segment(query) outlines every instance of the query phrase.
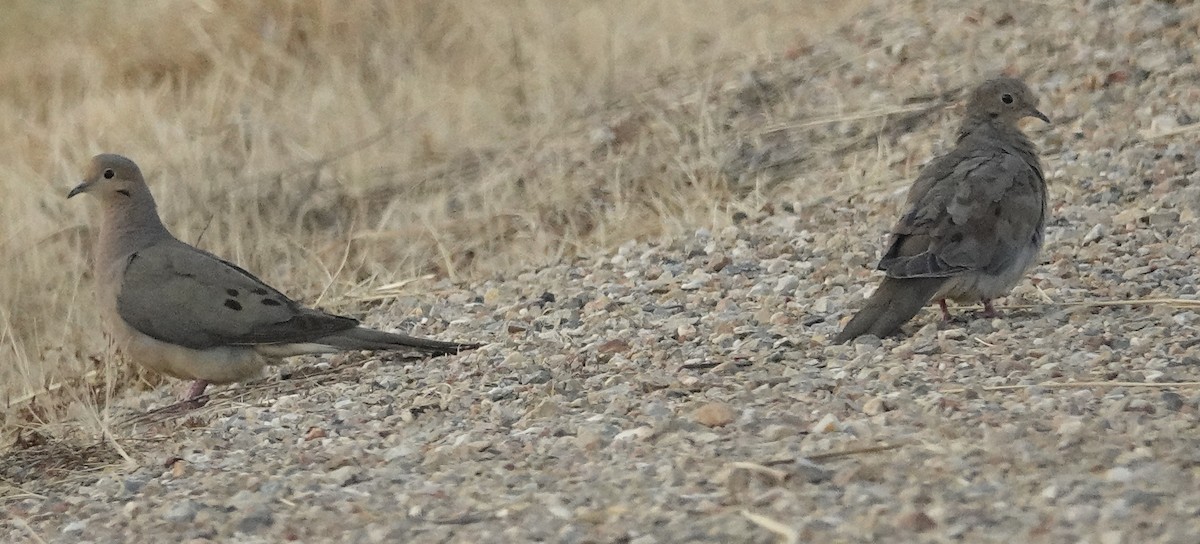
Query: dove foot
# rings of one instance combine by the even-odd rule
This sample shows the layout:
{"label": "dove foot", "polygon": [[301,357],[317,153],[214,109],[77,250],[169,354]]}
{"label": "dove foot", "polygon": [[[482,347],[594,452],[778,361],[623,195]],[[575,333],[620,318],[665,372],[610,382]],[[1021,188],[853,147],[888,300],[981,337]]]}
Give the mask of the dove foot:
{"label": "dove foot", "polygon": [[189,386],[178,402],[156,409],[150,411],[143,414],[142,418],[148,421],[166,417],[178,416],[203,407],[207,404],[209,397],[203,394],[209,382],[202,380],[194,380]]}
{"label": "dove foot", "polygon": [[204,405],[207,401],[207,397],[204,396],[204,392],[209,384],[209,382],[202,380],[194,380],[186,390],[182,399],[186,403],[192,403],[199,407]]}
{"label": "dove foot", "polygon": [[1000,313],[993,307],[991,299],[985,299],[981,302],[983,302],[984,309],[981,313],[982,317],[991,318],[999,317]]}
{"label": "dove foot", "polygon": [[947,323],[951,321],[952,317],[950,313],[945,299],[939,299],[938,304],[941,311],[942,321],[943,323]]}

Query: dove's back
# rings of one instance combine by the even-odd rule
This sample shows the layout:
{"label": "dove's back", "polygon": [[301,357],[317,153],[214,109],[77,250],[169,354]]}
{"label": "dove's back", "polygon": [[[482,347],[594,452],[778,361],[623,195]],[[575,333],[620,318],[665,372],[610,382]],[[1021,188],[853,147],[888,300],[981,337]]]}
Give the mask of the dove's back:
{"label": "dove's back", "polygon": [[931,300],[983,301],[989,310],[991,299],[1007,294],[1036,261],[1044,240],[1046,209],[1046,185],[1035,146],[1015,124],[1025,115],[1048,119],[1035,108],[1036,100],[1021,82],[1004,78],[983,83],[975,92],[953,150],[929,163],[921,172],[908,193],[904,213],[893,228],[891,241],[878,266],[887,276],[863,308],[834,340],[841,343],[867,333],[882,337],[894,332]]}

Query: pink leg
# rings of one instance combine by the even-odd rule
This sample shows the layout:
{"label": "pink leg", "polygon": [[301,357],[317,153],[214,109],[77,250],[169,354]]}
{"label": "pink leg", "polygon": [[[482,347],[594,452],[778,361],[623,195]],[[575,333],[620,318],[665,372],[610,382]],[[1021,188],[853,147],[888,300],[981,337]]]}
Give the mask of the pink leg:
{"label": "pink leg", "polygon": [[992,318],[999,316],[999,312],[996,311],[992,304],[991,299],[982,299],[984,309],[982,313],[983,317]]}
{"label": "pink leg", "polygon": [[942,322],[947,322],[951,321],[951,316],[945,299],[939,299],[938,303],[941,311],[942,317]]}
{"label": "pink leg", "polygon": [[209,384],[209,382],[202,380],[194,380],[190,384],[183,397],[183,401],[197,401],[203,395],[205,390]]}

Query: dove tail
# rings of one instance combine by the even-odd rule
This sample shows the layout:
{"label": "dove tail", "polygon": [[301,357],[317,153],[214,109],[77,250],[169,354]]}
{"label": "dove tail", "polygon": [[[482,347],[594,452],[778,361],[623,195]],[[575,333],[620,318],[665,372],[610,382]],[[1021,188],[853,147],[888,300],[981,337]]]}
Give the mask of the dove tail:
{"label": "dove tail", "polygon": [[860,311],[834,339],[834,343],[844,343],[866,334],[871,334],[881,338],[892,333],[918,313],[930,300],[948,278],[886,278]]}
{"label": "dove tail", "polygon": [[328,335],[312,342],[346,350],[394,350],[408,348],[439,355],[453,354],[477,348],[482,344],[469,344],[441,341],[379,331],[363,327],[358,327]]}

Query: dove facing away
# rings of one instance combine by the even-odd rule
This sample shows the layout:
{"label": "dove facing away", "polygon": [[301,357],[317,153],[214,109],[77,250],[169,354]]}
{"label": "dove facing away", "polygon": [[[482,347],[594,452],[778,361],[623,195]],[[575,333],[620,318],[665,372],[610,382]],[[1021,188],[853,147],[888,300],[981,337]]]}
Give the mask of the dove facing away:
{"label": "dove facing away", "polygon": [[1051,122],[1037,107],[1038,100],[1023,82],[1008,77],[985,81],[970,94],[954,150],[927,163],[908,192],[904,214],[893,228],[890,243],[877,268],[887,275],[865,305],[833,340],[840,344],[866,334],[883,337],[894,332],[931,300],[938,300],[944,321],[950,318],[945,299],[983,303],[985,317],[997,315],[990,301],[1009,292],[1036,260],[1043,243],[1046,213],[1046,184],[1035,146],[1020,129],[1017,122],[1028,116]]}
{"label": "dove facing away", "polygon": [[184,400],[197,400],[208,385],[230,383],[259,377],[264,366],[294,355],[330,353],[347,350],[413,350],[441,356],[475,348],[479,345],[446,342],[378,331],[359,326],[358,320],[304,307],[237,266],[176,239],[161,222],[152,195],[134,161],[116,154],[100,154],[91,159],[84,181],[70,191],[68,198],[85,193],[99,198],[101,221],[94,266],[100,317],[121,355],[157,372],[192,381]]}

